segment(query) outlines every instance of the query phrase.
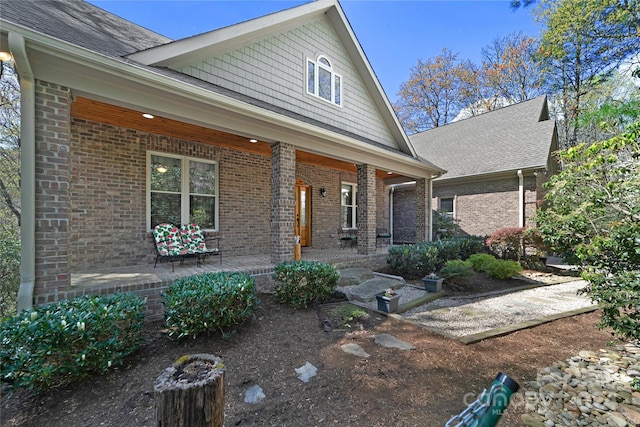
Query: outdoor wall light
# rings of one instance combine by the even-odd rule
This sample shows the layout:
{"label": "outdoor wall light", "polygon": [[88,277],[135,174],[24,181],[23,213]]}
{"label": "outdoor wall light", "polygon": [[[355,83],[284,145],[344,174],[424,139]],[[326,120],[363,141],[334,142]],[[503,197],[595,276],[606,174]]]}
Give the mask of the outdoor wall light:
{"label": "outdoor wall light", "polygon": [[326,191],[325,187],[321,187],[320,190],[320,194],[322,197],[326,197]]}

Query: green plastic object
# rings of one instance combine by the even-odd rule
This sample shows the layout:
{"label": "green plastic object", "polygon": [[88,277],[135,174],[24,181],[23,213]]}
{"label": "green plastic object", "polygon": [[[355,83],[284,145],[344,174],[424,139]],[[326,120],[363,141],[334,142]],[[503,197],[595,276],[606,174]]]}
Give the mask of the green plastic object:
{"label": "green plastic object", "polygon": [[447,423],[445,427],[495,427],[500,418],[510,402],[511,395],[519,390],[519,386],[517,382],[500,371],[488,390],[484,390],[476,401],[469,405],[464,411],[450,419]]}

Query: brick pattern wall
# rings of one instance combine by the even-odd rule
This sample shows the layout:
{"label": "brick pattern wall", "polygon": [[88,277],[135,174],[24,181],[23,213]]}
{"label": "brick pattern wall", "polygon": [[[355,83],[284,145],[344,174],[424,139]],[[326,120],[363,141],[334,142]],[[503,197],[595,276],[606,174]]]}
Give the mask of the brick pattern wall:
{"label": "brick pattern wall", "polygon": [[357,166],[357,182],[358,186],[357,197],[357,203],[358,207],[356,213],[357,217],[358,235],[358,252],[362,254],[376,253],[376,227],[377,223],[376,186],[375,167],[366,164]]}
{"label": "brick pattern wall", "polygon": [[46,295],[43,302],[58,300],[57,296],[68,288],[70,278],[68,256],[67,256],[70,244],[69,229],[69,212],[70,208],[69,189],[69,137],[70,133],[69,124],[71,94],[69,89],[58,85],[37,81],[35,87],[35,104],[36,126],[35,132],[36,154],[35,164],[36,170],[36,188],[35,201],[36,205],[35,240],[35,286],[34,293]]}
{"label": "brick pattern wall", "polygon": [[[434,183],[434,198],[433,202],[434,208],[438,206],[438,199],[454,197],[454,206],[455,216],[463,232],[470,235],[488,235],[501,228],[518,226],[519,212],[519,203],[518,178],[514,173],[514,177],[499,179],[489,180],[453,185]],[[525,189],[525,226],[533,225],[530,217],[535,213],[537,196],[536,187],[536,179],[531,175],[525,177],[524,185]]]}
{"label": "brick pattern wall", "polygon": [[409,188],[405,189],[396,189],[393,194],[393,235],[394,243],[416,243],[416,231],[415,227],[416,221],[416,193],[414,188]]}
{"label": "brick pattern wall", "polygon": [[416,227],[416,242],[423,242],[428,241],[429,229],[431,226],[431,212],[428,205],[429,197],[429,180],[425,179],[417,179],[416,182],[415,199],[416,205],[415,209]]}
{"label": "brick pattern wall", "polygon": [[295,147],[290,144],[279,142],[272,144],[272,168],[271,179],[272,183],[271,204],[271,259],[273,263],[277,263],[293,259],[295,202]]}

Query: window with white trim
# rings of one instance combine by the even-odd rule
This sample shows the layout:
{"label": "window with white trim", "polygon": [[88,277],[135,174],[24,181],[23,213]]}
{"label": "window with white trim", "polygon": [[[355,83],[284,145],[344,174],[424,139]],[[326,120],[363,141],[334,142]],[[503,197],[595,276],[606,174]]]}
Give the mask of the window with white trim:
{"label": "window with white trim", "polygon": [[160,223],[170,223],[178,226],[189,223],[196,223],[204,230],[218,230],[218,169],[217,162],[159,153],[148,152],[147,159],[148,166],[147,171],[147,204],[148,208],[147,221],[150,230]]}
{"label": "window with white trim", "polygon": [[357,186],[356,184],[343,182],[341,189],[342,226],[343,229],[357,228],[357,224],[356,220],[357,216],[357,207],[356,200]]}
{"label": "window with white trim", "polygon": [[454,198],[441,198],[440,200],[439,207],[439,211],[443,213],[446,216],[451,219],[454,219]]}
{"label": "window with white trim", "polygon": [[316,61],[307,58],[307,93],[325,100],[339,106],[342,106],[342,77],[335,73],[329,60],[324,56],[319,56]]}

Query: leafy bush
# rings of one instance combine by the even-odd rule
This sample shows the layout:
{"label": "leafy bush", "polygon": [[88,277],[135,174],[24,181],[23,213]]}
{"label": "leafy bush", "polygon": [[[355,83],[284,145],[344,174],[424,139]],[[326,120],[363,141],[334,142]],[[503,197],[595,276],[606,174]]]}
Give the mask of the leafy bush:
{"label": "leafy bush", "polygon": [[280,302],[294,307],[306,307],[316,299],[330,294],[337,284],[339,277],[337,270],[333,266],[319,262],[303,261],[293,261],[291,262],[284,262],[277,265],[274,271],[273,277],[277,282],[275,289],[275,295]]}
{"label": "leafy bush", "polygon": [[513,276],[522,271],[522,266],[518,262],[509,260],[500,260],[496,259],[492,262],[491,262],[485,266],[485,270],[489,277],[496,278],[496,279],[505,280]]}
{"label": "leafy bush", "polygon": [[638,236],[640,236],[640,121],[636,121],[622,133],[607,140],[578,145],[557,153],[563,167],[561,172],[550,177],[545,198],[549,208],[537,212],[535,220],[544,241],[555,253],[562,254],[566,261],[578,264],[583,269],[583,278],[590,283],[583,291],[602,307],[601,327],[611,327],[616,334],[627,340],[640,340],[640,253]]}
{"label": "leafy bush", "polygon": [[496,231],[490,235],[486,242],[490,251],[500,258],[505,259],[512,259],[519,260],[524,255],[525,235],[525,228],[521,227],[513,227],[509,228],[503,228]]}
{"label": "leafy bush", "polygon": [[389,248],[387,258],[387,262],[394,273],[409,279],[418,279],[429,273],[437,270],[438,262],[438,252],[436,247],[431,243],[421,243],[412,245],[396,246]]}
{"label": "leafy bush", "polygon": [[473,276],[474,273],[472,264],[468,261],[456,260],[451,260],[446,262],[445,266],[440,270],[440,275],[447,279],[467,279]]}
{"label": "leafy bush", "polygon": [[498,260],[493,256],[488,254],[478,253],[469,256],[468,261],[472,264],[474,271],[486,271],[488,265]]}
{"label": "leafy bush", "polygon": [[471,236],[469,237],[459,237],[429,242],[425,242],[412,245],[396,246],[389,249],[387,258],[387,262],[394,273],[402,276],[408,279],[415,279],[423,277],[427,274],[440,270],[444,266],[447,261],[457,259],[465,259],[471,254],[483,251],[483,238]]}
{"label": "leafy bush", "polygon": [[196,338],[198,334],[224,328],[241,322],[252,314],[256,304],[256,288],[254,280],[250,275],[242,273],[218,272],[214,273],[205,273],[182,278],[169,285],[164,293],[165,319],[169,337],[178,339],[189,336]]}
{"label": "leafy bush", "polygon": [[2,380],[15,387],[27,387],[39,390],[50,389],[96,373],[106,371],[111,367],[122,363],[125,357],[133,353],[141,344],[144,313],[144,300],[128,294],[116,294],[108,296],[90,296],[80,297],[26,311],[5,320],[0,325],[0,370]]}
{"label": "leafy bush", "polygon": [[0,241],[0,318],[11,315],[16,313],[16,307],[17,295],[20,283],[20,242],[17,236],[12,236],[5,233]]}

